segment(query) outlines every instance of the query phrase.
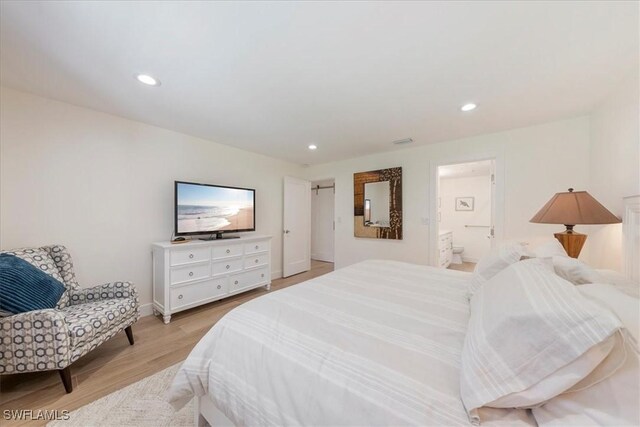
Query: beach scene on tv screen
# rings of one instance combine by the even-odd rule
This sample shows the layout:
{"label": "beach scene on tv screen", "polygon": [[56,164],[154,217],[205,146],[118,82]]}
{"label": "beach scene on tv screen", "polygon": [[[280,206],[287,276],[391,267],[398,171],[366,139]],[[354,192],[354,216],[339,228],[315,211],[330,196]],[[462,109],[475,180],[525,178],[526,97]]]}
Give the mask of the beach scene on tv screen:
{"label": "beach scene on tv screen", "polygon": [[241,230],[254,228],[253,207],[253,192],[247,190],[205,186],[179,183],[177,189],[177,233],[215,232],[229,230]]}

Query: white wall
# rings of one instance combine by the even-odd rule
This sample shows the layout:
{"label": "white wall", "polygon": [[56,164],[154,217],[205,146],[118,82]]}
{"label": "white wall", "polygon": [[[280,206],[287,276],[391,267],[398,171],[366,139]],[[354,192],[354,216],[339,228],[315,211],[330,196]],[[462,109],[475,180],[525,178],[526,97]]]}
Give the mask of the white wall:
{"label": "white wall", "polygon": [[[490,251],[489,228],[471,227],[465,227],[465,225],[487,226],[491,224],[491,184],[489,175],[480,176],[440,178],[439,192],[441,204],[440,211],[441,215],[440,230],[450,230],[453,234],[453,245],[464,247],[463,259],[467,261],[476,262]],[[455,211],[455,199],[459,197],[474,197],[474,211]]]}
{"label": "white wall", "polygon": [[[335,256],[337,268],[370,258],[395,259],[424,264],[428,264],[429,248],[429,212],[430,162],[434,160],[448,160],[463,156],[475,155],[486,158],[487,153],[498,154],[503,158],[505,166],[504,176],[505,180],[504,238],[534,242],[550,238],[555,231],[562,231],[563,227],[555,225],[531,224],[529,220],[556,192],[565,190],[569,187],[586,188],[589,181],[589,126],[588,117],[581,117],[541,125],[442,143],[410,148],[308,167],[304,172],[309,180],[329,176],[336,177],[336,229]],[[359,238],[353,237],[353,173],[399,166],[403,167],[403,205],[404,239],[400,241]],[[588,259],[588,248],[584,248],[581,258]]]}
{"label": "white wall", "polygon": [[300,175],[301,168],[293,164],[167,130],[5,88],[1,89],[0,173],[0,245],[2,249],[58,243],[66,245],[72,253],[80,282],[84,285],[99,284],[114,280],[131,280],[139,287],[142,303],[151,302],[151,242],[170,239],[173,227],[173,180],[180,180],[256,188],[257,233],[273,235],[273,267],[277,275],[281,271],[282,189],[284,175]]}
{"label": "white wall", "polygon": [[[591,167],[589,191],[594,197],[615,214],[622,217],[623,211],[623,197],[640,194],[640,90],[637,68],[591,115]],[[590,246],[592,253],[592,264],[597,267],[623,271],[622,258],[622,226],[618,224],[614,225],[588,227],[589,236],[586,245]]]}
{"label": "white wall", "polygon": [[311,203],[311,232],[311,259],[329,262],[334,261],[334,193],[332,189],[321,189],[316,192],[313,188],[317,185],[324,187],[332,186],[334,184],[333,180],[312,182]]}

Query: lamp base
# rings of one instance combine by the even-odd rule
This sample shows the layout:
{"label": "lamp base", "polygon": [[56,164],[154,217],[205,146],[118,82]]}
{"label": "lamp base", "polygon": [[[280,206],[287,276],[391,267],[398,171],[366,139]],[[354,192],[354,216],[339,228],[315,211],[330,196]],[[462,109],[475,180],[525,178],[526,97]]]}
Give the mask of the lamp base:
{"label": "lamp base", "polygon": [[560,233],[555,233],[554,236],[562,245],[565,250],[570,257],[574,258],[578,258],[582,248],[587,238],[587,235],[575,232],[571,230],[566,230]]}

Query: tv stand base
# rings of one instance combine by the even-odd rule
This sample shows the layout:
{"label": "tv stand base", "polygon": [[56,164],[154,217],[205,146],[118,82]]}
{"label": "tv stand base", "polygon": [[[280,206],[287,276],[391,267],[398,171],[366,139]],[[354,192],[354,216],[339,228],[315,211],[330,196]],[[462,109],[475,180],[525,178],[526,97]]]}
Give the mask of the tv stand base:
{"label": "tv stand base", "polygon": [[221,233],[217,233],[211,235],[207,237],[199,238],[199,240],[208,241],[226,239],[235,239],[240,238],[240,236],[234,235],[228,235]]}

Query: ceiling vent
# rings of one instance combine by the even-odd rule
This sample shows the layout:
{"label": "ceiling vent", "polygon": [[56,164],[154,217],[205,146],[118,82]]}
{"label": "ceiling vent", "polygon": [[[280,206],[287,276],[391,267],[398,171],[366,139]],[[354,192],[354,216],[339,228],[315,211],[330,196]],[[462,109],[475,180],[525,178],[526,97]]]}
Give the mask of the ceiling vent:
{"label": "ceiling vent", "polygon": [[404,139],[398,140],[391,142],[395,145],[400,145],[409,144],[413,142],[413,139],[411,138],[406,138]]}

